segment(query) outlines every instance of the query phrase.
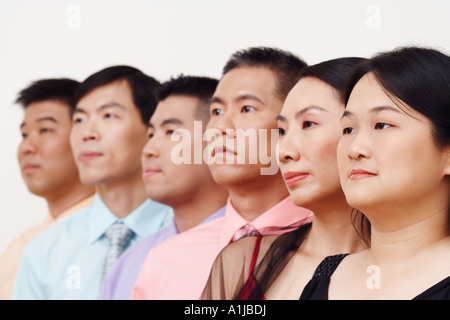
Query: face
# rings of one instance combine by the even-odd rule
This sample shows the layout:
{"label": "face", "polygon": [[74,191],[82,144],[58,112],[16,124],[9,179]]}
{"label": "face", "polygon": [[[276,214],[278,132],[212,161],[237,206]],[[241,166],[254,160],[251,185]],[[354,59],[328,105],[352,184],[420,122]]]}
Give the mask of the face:
{"label": "face", "polygon": [[[272,131],[276,134],[277,124],[276,117],[281,110],[283,102],[276,96],[276,78],[274,73],[267,68],[249,67],[240,67],[227,72],[220,81],[212,99],[211,108],[211,118],[208,124],[208,129],[216,131],[215,147],[212,153],[214,158],[210,167],[214,179],[220,184],[224,185],[239,184],[246,181],[257,181],[261,176],[261,168],[266,168],[276,161],[276,140],[273,144],[271,137]],[[250,137],[243,140],[243,133]]]}
{"label": "face", "polygon": [[[185,203],[191,201],[194,194],[198,192],[203,185],[212,183],[213,181],[207,165],[202,161],[195,161],[194,156],[195,143],[194,138],[200,139],[200,152],[203,151],[202,135],[204,130],[194,133],[194,121],[201,121],[196,119],[197,109],[200,102],[198,98],[180,95],[173,95],[159,102],[155,111],[150,120],[147,132],[149,139],[143,150],[142,155],[143,178],[147,195],[153,200],[173,206],[179,203]],[[205,129],[205,124],[200,124],[201,128]],[[183,157],[184,161],[180,161],[178,157]]]}
{"label": "face", "polygon": [[334,197],[343,198],[342,190],[340,184],[336,153],[337,145],[342,134],[342,130],[340,122],[340,114],[344,106],[339,100],[336,90],[325,82],[313,77],[307,77],[301,79],[288,94],[278,121],[280,131],[279,150],[279,166],[294,203],[299,206],[312,207],[316,204],[324,201],[331,202]]}
{"label": "face", "polygon": [[69,139],[71,126],[70,109],[67,105],[61,102],[53,100],[32,103],[26,108],[24,118],[21,127],[21,133],[23,138],[18,149],[18,158],[23,178],[29,190],[34,194],[45,197],[49,197],[52,193],[57,193],[72,187],[75,183],[79,183],[78,173],[71,150]]}
{"label": "face", "polygon": [[93,90],[81,99],[77,105],[73,118],[73,128],[71,134],[71,144],[82,182],[89,185],[95,185],[113,183],[123,181],[136,176],[140,177],[141,173],[140,155],[147,139],[146,132],[146,126],[142,121],[139,111],[133,102],[131,90],[126,81],[116,81]]}
{"label": "face", "polygon": [[344,135],[339,143],[338,152],[338,161],[342,186],[349,204],[363,211],[375,208],[402,206],[409,204],[417,205],[425,199],[432,199],[443,183],[445,167],[449,159],[436,145],[433,140],[430,120],[425,117],[405,104],[399,109],[400,101],[394,99],[395,104],[379,84],[372,73],[368,73],[357,83],[353,90],[342,118],[342,122]]}

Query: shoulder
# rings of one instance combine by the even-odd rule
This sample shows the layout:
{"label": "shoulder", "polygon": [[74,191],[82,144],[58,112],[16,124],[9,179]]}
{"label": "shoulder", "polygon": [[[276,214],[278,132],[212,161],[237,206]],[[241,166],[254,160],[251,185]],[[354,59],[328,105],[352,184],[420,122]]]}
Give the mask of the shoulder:
{"label": "shoulder", "polygon": [[220,253],[221,258],[225,260],[234,261],[249,261],[253,260],[255,254],[257,254],[258,260],[265,255],[275,240],[281,236],[278,235],[273,235],[269,236],[251,236],[245,237],[231,243],[224,248]]}
{"label": "shoulder", "polygon": [[152,264],[156,260],[162,263],[164,261],[168,262],[170,261],[182,259],[184,257],[195,257],[200,260],[204,257],[208,257],[212,254],[217,254],[219,246],[220,234],[222,223],[221,224],[222,218],[219,218],[207,223],[196,227],[168,238],[152,248],[147,256],[146,261],[153,261]]}
{"label": "shoulder", "polygon": [[168,239],[163,241],[155,247],[152,251],[157,251],[164,250],[169,247],[177,246],[181,245],[186,248],[188,244],[197,244],[208,243],[214,239],[218,239],[221,230],[223,218],[219,218],[205,224],[200,225],[188,230],[173,236]]}
{"label": "shoulder", "polygon": [[87,208],[83,208],[64,219],[56,222],[35,236],[26,246],[25,251],[28,255],[32,252],[44,254],[54,247],[62,244],[66,241],[72,239],[73,234],[77,233],[85,227],[86,214]]}
{"label": "shoulder", "polygon": [[328,256],[322,260],[322,261],[317,267],[314,273],[313,277],[331,277],[331,276],[342,261],[349,254],[338,254],[336,255]]}

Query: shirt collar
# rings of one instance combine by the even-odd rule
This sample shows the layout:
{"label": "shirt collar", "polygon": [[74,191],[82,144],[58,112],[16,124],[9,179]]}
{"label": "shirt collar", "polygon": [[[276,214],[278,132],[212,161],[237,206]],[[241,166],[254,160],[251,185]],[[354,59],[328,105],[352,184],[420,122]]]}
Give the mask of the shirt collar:
{"label": "shirt collar", "polygon": [[56,217],[49,211],[47,216],[47,220],[53,222],[62,220],[72,214],[78,211],[83,208],[88,206],[93,202],[94,198],[94,194],[92,194],[76,203],[69,208],[68,209],[57,216]]}
{"label": "shirt collar", "polygon": [[226,211],[226,205],[225,205],[218,210],[203,221],[202,222],[201,224],[205,224],[216,219],[217,218],[224,216]]}
{"label": "shirt collar", "polygon": [[268,227],[282,227],[290,225],[306,218],[312,216],[312,212],[301,207],[296,206],[292,201],[290,196],[288,196],[253,220],[254,221],[248,221],[241,216],[232,205],[230,198],[228,198],[223,226],[220,240],[221,246],[227,245],[234,235],[237,230],[250,222],[258,231]]}
{"label": "shirt collar", "polygon": [[102,200],[98,194],[95,194],[93,202],[88,211],[89,235],[89,241],[93,242],[102,236],[109,226],[115,222],[120,221],[127,225],[130,229],[134,231],[139,238],[142,238],[160,229],[163,225],[167,224],[171,208],[165,206],[149,199],[145,200],[142,204],[123,219],[117,218],[110,210]]}

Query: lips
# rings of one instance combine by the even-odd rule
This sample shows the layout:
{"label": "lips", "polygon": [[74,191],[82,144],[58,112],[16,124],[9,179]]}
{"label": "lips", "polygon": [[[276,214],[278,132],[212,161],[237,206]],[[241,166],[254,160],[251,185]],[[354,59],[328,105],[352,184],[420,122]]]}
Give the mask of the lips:
{"label": "lips", "polygon": [[374,173],[363,169],[353,169],[355,170],[351,170],[349,177],[350,180],[359,180],[373,177],[377,175],[377,174]]}
{"label": "lips", "polygon": [[161,170],[151,167],[145,167],[143,170],[142,178],[148,178],[156,174],[161,172]]}
{"label": "lips", "polygon": [[79,154],[78,159],[82,162],[86,162],[94,160],[104,155],[103,154],[103,153],[96,151],[84,151]]}
{"label": "lips", "polygon": [[21,169],[24,174],[30,174],[34,172],[40,168],[40,165],[39,165],[35,163],[26,163],[22,165]]}
{"label": "lips", "polygon": [[308,173],[300,172],[287,172],[285,173],[284,174],[284,178],[285,182],[289,187],[293,186],[299,182],[309,177],[309,174]]}
{"label": "lips", "polygon": [[218,146],[214,148],[214,155],[225,154],[225,153],[229,153],[233,155],[237,154],[233,151],[229,149],[225,146]]}

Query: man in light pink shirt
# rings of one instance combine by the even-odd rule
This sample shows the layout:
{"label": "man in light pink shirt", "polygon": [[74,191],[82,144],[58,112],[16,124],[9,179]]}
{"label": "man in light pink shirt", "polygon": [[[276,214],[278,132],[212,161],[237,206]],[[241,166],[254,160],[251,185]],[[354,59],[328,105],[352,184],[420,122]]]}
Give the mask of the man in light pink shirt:
{"label": "man in light pink shirt", "polygon": [[[277,130],[276,116],[280,113],[285,97],[297,81],[298,72],[307,64],[291,53],[272,48],[252,48],[234,53],[223,69],[223,75],[213,96],[211,106],[211,118],[207,127],[214,132],[209,167],[215,181],[228,189],[230,196],[228,200],[225,216],[176,236],[162,243],[151,250],[147,256],[132,292],[132,299],[199,299],[209,276],[210,270],[215,258],[222,249],[233,240],[236,232],[243,227],[261,234],[273,234],[273,230],[280,230],[285,227],[305,223],[312,214],[309,210],[295,206],[290,199],[288,191],[276,164],[276,143],[273,139],[273,132]],[[239,141],[243,130],[247,136],[245,142]]]}

